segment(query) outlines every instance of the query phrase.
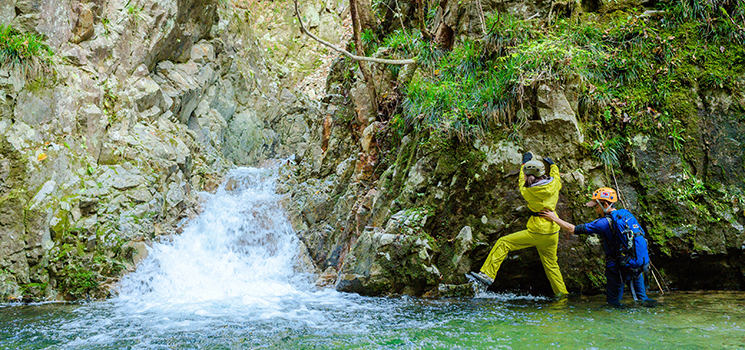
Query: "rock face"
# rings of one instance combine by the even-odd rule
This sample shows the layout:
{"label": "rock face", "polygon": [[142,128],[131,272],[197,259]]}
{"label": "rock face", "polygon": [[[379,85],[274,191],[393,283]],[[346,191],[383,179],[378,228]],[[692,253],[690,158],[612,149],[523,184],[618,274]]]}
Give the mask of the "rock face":
{"label": "rock face", "polygon": [[[468,283],[465,273],[479,269],[494,242],[501,236],[523,229],[529,215],[517,186],[521,152],[529,150],[541,156],[552,156],[560,167],[564,187],[557,210],[561,216],[575,223],[593,221],[593,214],[583,207],[588,190],[613,183],[602,164],[586,153],[571,105],[572,101],[559,91],[550,92],[556,95],[541,114],[541,120],[530,121],[524,132],[523,145],[507,140],[483,140],[473,144],[427,145],[427,136],[411,130],[381,161],[382,168],[372,180],[364,168],[371,158],[368,143],[375,143],[378,137],[366,138],[368,127],[361,133],[349,101],[336,101],[330,96],[321,110],[332,111],[331,121],[318,120],[313,129],[326,148],[308,148],[293,172],[290,210],[293,223],[319,268],[338,290],[370,295],[404,294],[422,296],[450,295],[453,286]],[[727,194],[743,193],[741,149],[745,143],[741,128],[730,116],[742,107],[727,105],[730,96],[700,94],[702,133],[685,146],[696,154],[696,175],[685,172],[668,139],[641,134],[636,140],[634,162],[616,171],[617,184],[624,197],[624,204],[645,223],[655,264],[671,287],[685,289],[710,288],[742,288],[743,248],[745,220],[743,203]],[[601,292],[604,285],[602,248],[597,240],[561,235],[558,258],[569,290],[576,292]],[[551,291],[535,250],[529,249],[511,254],[502,267],[496,288],[546,293]],[[712,192],[700,190],[690,194],[693,178],[705,177],[720,187]],[[733,198],[726,207],[720,198]],[[388,132],[379,126],[374,135]],[[677,193],[671,202],[670,193]]]}
{"label": "rock face", "polygon": [[[0,67],[0,298],[61,300],[105,296],[118,277],[144,258],[151,240],[178,232],[177,225],[197,212],[200,192],[215,190],[225,170],[235,165],[256,164],[268,158],[290,158],[282,168],[279,187],[292,222],[305,247],[302,260],[315,264],[319,285],[367,295],[403,294],[429,297],[469,294],[465,273],[479,268],[498,237],[523,229],[529,215],[516,185],[522,151],[553,157],[561,169],[563,188],[557,212],[576,224],[594,219],[582,205],[589,189],[613,183],[623,193],[624,203],[646,224],[655,264],[672,288],[743,288],[745,281],[745,214],[742,111],[745,107],[743,92],[690,90],[689,130],[696,131],[681,140],[640,133],[627,148],[629,162],[611,172],[590,153],[581,121],[587,110],[580,108],[580,81],[566,76],[562,84],[531,86],[525,105],[533,107],[518,139],[492,135],[471,143],[435,139],[425,132],[394,124],[385,109],[389,101],[393,107],[413,69],[404,67],[397,82],[388,67],[371,67],[380,110],[374,110],[369,91],[355,62],[339,58],[332,66],[325,93],[318,104],[295,93],[291,87],[315,64],[305,49],[315,45],[293,28],[279,26],[293,21],[289,3],[203,0],[94,1],[13,0],[0,3],[0,21],[26,32],[42,34],[55,54],[54,73],[29,82],[6,67]],[[560,237],[559,260],[569,290],[576,292],[599,292],[604,284],[602,246],[590,237]],[[609,12],[625,6],[638,6],[640,1],[514,1],[484,1],[482,10],[506,12],[521,18],[552,16],[559,11],[573,17],[583,11]],[[477,6],[451,0],[438,3],[434,38],[447,47],[463,37],[482,33]],[[529,249],[510,255],[497,279],[499,288],[543,293],[550,290],[535,250]],[[341,1],[304,2],[301,11],[310,27],[332,43],[345,37],[338,22],[347,11]],[[411,1],[400,8],[414,11]]]}
{"label": "rock face", "polygon": [[[290,196],[288,208],[294,225],[319,269],[325,272],[319,284],[334,285],[336,289],[368,295],[404,294],[422,296],[451,295],[453,290],[467,291],[465,272],[478,270],[498,237],[524,229],[529,213],[517,187],[522,152],[530,151],[540,156],[551,156],[559,165],[563,187],[557,210],[560,216],[574,223],[594,221],[594,214],[584,208],[589,190],[608,185],[618,188],[624,197],[620,206],[630,209],[645,224],[654,264],[669,287],[684,289],[711,288],[736,289],[745,288],[745,221],[743,145],[742,112],[745,108],[743,92],[690,89],[691,108],[684,122],[697,131],[682,141],[671,141],[671,137],[640,133],[624,151],[629,162],[611,170],[593,156],[580,120],[583,114],[578,80],[567,76],[563,84],[533,86],[525,105],[533,106],[526,125],[515,140],[494,135],[469,143],[433,139],[428,133],[409,128],[395,129],[385,115],[371,111],[363,97],[368,95],[360,72],[349,62],[340,58],[332,68],[319,118],[310,122],[310,145],[288,172],[290,176],[285,190]],[[558,258],[568,289],[573,292],[601,292],[605,283],[602,245],[594,238],[561,235]],[[496,288],[545,293],[551,291],[537,254],[532,248],[512,253],[502,266]],[[549,12],[550,2],[506,2],[484,6],[530,16],[532,11]],[[467,15],[460,11],[436,16],[457,36],[471,34]],[[615,11],[617,2],[596,2],[593,11]],[[396,93],[391,87],[379,86],[379,95]],[[377,68],[376,82],[387,82]],[[639,2],[624,2],[625,6],[635,6]]]}
{"label": "rock face", "polygon": [[304,115],[315,113],[316,107],[288,89],[274,72],[279,70],[264,58],[264,51],[251,32],[249,11],[216,0],[128,1],[80,1],[14,0],[0,4],[0,22],[27,32],[42,34],[58,59],[52,74],[31,82],[0,66],[0,298],[67,299],[105,296],[116,278],[131,268],[147,253],[146,245],[159,236],[174,233],[178,223],[196,214],[200,191],[214,191],[226,170],[236,165],[255,164],[267,158],[287,157],[308,148],[308,130]]}

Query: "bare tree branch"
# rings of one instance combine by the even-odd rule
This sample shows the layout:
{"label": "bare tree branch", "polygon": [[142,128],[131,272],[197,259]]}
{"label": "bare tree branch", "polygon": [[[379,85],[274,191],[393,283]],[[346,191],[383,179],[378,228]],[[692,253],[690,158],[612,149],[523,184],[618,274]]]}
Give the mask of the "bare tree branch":
{"label": "bare tree branch", "polygon": [[330,43],[316,36],[310,32],[306,29],[299,13],[297,0],[293,0],[294,4],[295,12],[301,27],[301,31],[320,43],[352,59],[358,61],[364,61],[385,64],[400,65],[413,64],[417,62],[413,59],[396,60],[375,58],[363,56],[358,56],[353,54]]}

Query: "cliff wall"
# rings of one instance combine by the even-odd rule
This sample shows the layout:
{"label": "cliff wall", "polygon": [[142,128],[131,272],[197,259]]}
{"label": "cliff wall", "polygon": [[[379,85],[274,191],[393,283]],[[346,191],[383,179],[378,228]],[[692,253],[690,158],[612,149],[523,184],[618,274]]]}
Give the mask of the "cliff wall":
{"label": "cliff wall", "polygon": [[39,56],[16,55],[17,61],[5,60],[0,67],[0,298],[5,299],[51,300],[105,297],[120,276],[146,256],[149,242],[178,232],[178,227],[199,211],[199,191],[214,191],[226,170],[237,165],[257,165],[265,159],[287,157],[304,148],[308,132],[304,115],[316,113],[315,103],[294,92],[292,85],[303,77],[300,73],[288,76],[256,38],[252,11],[233,2],[204,0],[139,1],[11,0],[0,5],[0,23],[5,29],[3,43],[45,48]]}
{"label": "cliff wall", "polygon": [[[557,213],[574,224],[596,219],[584,206],[592,190],[605,185],[621,190],[621,207],[628,208],[643,221],[660,285],[680,289],[742,289],[745,285],[745,201],[743,196],[745,81],[741,28],[735,27],[719,32],[713,27],[702,32],[688,20],[686,3],[677,4],[593,1],[550,3],[523,1],[488,2],[478,6],[446,1],[430,5],[427,25],[434,40],[452,47],[444,52],[431,48],[414,28],[407,34],[393,21],[390,28],[381,30],[377,55],[393,58],[416,55],[419,64],[413,67],[370,66],[375,73],[374,87],[381,100],[374,111],[368,98],[371,81],[365,81],[357,63],[342,58],[335,62],[321,107],[321,118],[313,122],[313,143],[289,172],[292,221],[322,273],[318,283],[367,295],[399,294],[441,296],[469,290],[465,273],[478,270],[497,238],[523,229],[530,214],[516,186],[522,151],[552,157],[560,167],[563,186]],[[559,262],[569,291],[599,293],[605,284],[602,246],[594,237],[560,235]],[[528,249],[510,254],[497,277],[495,289],[551,293],[536,251]],[[415,16],[417,3],[408,1],[397,10],[401,16]],[[498,90],[505,71],[508,75],[505,90]],[[657,289],[657,282],[649,276],[650,288]],[[514,72],[509,64],[521,65]]]}

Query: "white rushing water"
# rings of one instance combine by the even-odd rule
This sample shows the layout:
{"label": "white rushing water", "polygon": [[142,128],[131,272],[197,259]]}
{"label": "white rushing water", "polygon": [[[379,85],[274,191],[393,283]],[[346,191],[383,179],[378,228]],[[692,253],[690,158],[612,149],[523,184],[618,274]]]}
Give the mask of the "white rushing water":
{"label": "white rushing water", "polygon": [[173,236],[172,241],[153,244],[148,256],[138,267],[136,271],[123,279],[115,302],[128,312],[154,312],[158,314],[213,316],[241,315],[259,319],[278,317],[285,319],[301,319],[305,322],[315,323],[308,304],[349,304],[349,300],[332,290],[317,290],[308,282],[308,276],[294,270],[298,240],[275,193],[275,170],[240,168],[229,172],[227,181],[213,194],[208,194],[201,214],[184,226],[182,234]]}

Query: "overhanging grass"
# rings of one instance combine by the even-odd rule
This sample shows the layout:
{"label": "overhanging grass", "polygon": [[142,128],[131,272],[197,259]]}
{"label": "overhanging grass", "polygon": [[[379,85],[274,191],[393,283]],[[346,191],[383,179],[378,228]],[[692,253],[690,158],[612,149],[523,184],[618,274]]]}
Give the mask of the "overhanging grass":
{"label": "overhanging grass", "polygon": [[0,66],[19,73],[23,75],[26,79],[33,79],[37,77],[41,74],[51,72],[53,51],[43,41],[42,37],[28,33],[23,33],[15,29],[9,26],[0,26]]}
{"label": "overhanging grass", "polygon": [[[604,145],[620,133],[640,132],[663,134],[676,130],[676,135],[670,135],[678,150],[681,140],[677,134],[686,132],[687,119],[695,115],[695,97],[690,96],[691,88],[742,90],[744,86],[734,78],[745,73],[745,55],[739,26],[728,19],[743,19],[742,4],[722,6],[731,3],[723,0],[694,1],[688,0],[679,3],[661,2],[659,6],[665,15],[650,16],[636,10],[605,15],[586,15],[578,25],[564,20],[547,27],[535,22],[526,22],[504,14],[487,19],[489,33],[477,40],[466,40],[419,72],[406,88],[406,97],[403,102],[404,118],[409,125],[465,140],[477,138],[489,133],[508,132],[524,122],[523,118],[530,112],[518,113],[531,99],[525,92],[541,84],[560,85],[567,79],[580,79],[580,112],[592,139]],[[608,135],[592,134],[594,129],[609,129]],[[686,10],[699,3],[696,11]]]}

